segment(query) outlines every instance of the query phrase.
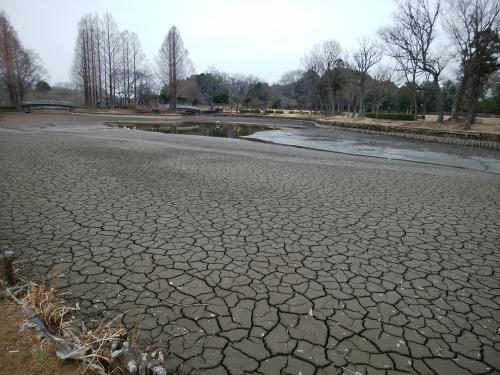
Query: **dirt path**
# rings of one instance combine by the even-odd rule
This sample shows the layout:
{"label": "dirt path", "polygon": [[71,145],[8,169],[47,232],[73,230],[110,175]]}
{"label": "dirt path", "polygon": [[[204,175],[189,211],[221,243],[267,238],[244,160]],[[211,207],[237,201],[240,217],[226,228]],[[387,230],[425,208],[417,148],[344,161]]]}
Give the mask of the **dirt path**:
{"label": "dirt path", "polygon": [[40,340],[37,334],[34,330],[26,329],[22,328],[24,317],[20,308],[0,294],[0,375],[36,375],[40,374],[47,375],[72,375],[80,373],[76,363],[67,362],[63,362],[58,359],[55,354],[55,346],[50,342]]}

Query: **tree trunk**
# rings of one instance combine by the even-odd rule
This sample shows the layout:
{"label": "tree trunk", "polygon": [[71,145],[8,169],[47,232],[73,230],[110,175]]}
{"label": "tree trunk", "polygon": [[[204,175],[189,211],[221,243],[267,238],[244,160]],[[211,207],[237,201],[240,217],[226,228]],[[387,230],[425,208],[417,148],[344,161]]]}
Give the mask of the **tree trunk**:
{"label": "tree trunk", "polygon": [[480,81],[478,74],[474,74],[474,76],[471,81],[470,96],[468,104],[469,108],[466,120],[464,125],[464,129],[471,129],[472,125],[475,123],[476,119],[478,103],[478,99],[480,94],[480,90],[481,86]]}
{"label": "tree trunk", "polygon": [[466,86],[466,77],[464,76],[461,81],[458,89],[456,93],[455,92],[454,100],[452,105],[451,118],[452,120],[457,121],[458,119],[458,115],[460,107],[460,103],[462,99],[465,92]]}
{"label": "tree trunk", "polygon": [[109,67],[109,72],[108,70],[109,78],[109,88],[110,104],[110,108],[113,109],[114,109],[114,103],[113,84],[113,79],[112,66],[110,62]]}
{"label": "tree trunk", "polygon": [[437,107],[437,112],[438,116],[437,118],[437,122],[442,123],[443,123],[444,119],[444,111],[443,100],[440,86],[439,85],[438,77],[434,77],[434,85],[436,97]]}
{"label": "tree trunk", "polygon": [[136,108],[138,104],[137,97],[137,60],[136,62],[137,57],[136,55],[137,53],[135,48],[134,46],[133,59],[133,84],[134,104]]}
{"label": "tree trunk", "polygon": [[102,100],[103,95],[102,94],[102,75],[101,56],[101,49],[100,42],[101,38],[99,29],[97,29],[97,49],[98,69],[98,76],[99,96],[98,94],[99,100]]}
{"label": "tree trunk", "polygon": [[169,107],[170,111],[175,113],[176,111],[177,98],[176,97],[176,82],[177,81],[173,80],[172,81],[170,84],[170,96]]}
{"label": "tree trunk", "polygon": [[469,111],[464,125],[464,129],[469,130],[467,129],[471,129],[476,120],[477,111],[478,101],[477,99],[472,99],[472,97],[469,103]]}
{"label": "tree trunk", "polygon": [[93,29],[91,27],[90,38],[90,50],[91,56],[90,54],[91,74],[90,80],[91,84],[91,107],[94,108],[96,107],[97,86],[96,83],[96,67],[94,37]]}
{"label": "tree trunk", "polygon": [[356,111],[357,109],[356,110],[357,103],[356,105],[357,99],[354,95],[353,99],[352,108],[352,118],[355,118]]}
{"label": "tree trunk", "polygon": [[334,104],[334,100],[333,91],[330,85],[328,88],[327,101],[325,110],[326,114],[331,115],[333,115],[335,110]]}
{"label": "tree trunk", "polygon": [[10,104],[11,106],[15,106],[17,109],[19,106],[19,104],[15,90],[15,86],[13,84],[9,83],[7,84],[9,95],[10,100]]}
{"label": "tree trunk", "polygon": [[363,116],[366,112],[365,104],[366,88],[366,79],[367,73],[364,73],[361,80],[360,92],[359,105],[358,113],[359,117]]}
{"label": "tree trunk", "polygon": [[108,77],[107,72],[107,65],[105,61],[105,54],[104,56],[104,62],[103,60],[104,71],[103,75],[104,79],[103,86],[104,84],[104,92],[105,108],[108,108],[108,91],[107,86],[108,88],[107,81]]}
{"label": "tree trunk", "polygon": [[108,71],[109,79],[108,77],[109,83],[109,88],[110,108],[114,110],[114,99],[113,86],[114,80],[113,67],[113,63],[112,61],[113,57],[111,53],[111,47],[109,39],[109,31],[108,34]]}
{"label": "tree trunk", "polygon": [[412,92],[412,98],[414,110],[415,118],[416,121],[418,117],[418,110],[417,95],[414,89]]}

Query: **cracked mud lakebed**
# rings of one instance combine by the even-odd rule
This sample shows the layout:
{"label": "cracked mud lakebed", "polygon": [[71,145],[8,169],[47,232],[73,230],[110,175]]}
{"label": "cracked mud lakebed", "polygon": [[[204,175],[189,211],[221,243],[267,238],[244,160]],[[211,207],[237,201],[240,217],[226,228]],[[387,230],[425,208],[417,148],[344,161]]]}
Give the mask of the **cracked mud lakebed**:
{"label": "cracked mud lakebed", "polygon": [[104,117],[45,113],[3,115],[0,124],[0,250],[13,250],[22,275],[39,279],[54,271],[64,271],[60,286],[72,303],[80,303],[80,317],[90,322],[123,314],[122,322],[128,329],[140,328],[142,347],[167,349],[166,365],[174,372],[208,374],[381,374],[400,373],[441,374],[498,373],[500,369],[500,175],[477,170],[325,152],[242,140],[112,129],[101,125]]}

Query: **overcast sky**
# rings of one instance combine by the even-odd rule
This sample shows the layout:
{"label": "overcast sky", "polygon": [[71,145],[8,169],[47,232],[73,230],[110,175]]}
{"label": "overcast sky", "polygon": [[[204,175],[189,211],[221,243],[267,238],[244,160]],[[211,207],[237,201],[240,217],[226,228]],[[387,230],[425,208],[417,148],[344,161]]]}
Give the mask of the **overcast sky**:
{"label": "overcast sky", "polygon": [[200,0],[160,1],[71,0],[2,0],[1,9],[6,11],[24,46],[38,53],[48,74],[48,80],[52,83],[71,80],[71,72],[78,21],[87,12],[103,14],[107,11],[112,13],[120,30],[128,29],[138,34],[143,50],[153,66],[162,41],[172,24],[178,26],[197,73],[206,71],[211,64],[219,70],[231,73],[253,74],[270,82],[276,82],[284,71],[300,68],[301,56],[315,44],[328,39],[336,39],[345,48],[352,49],[363,36],[374,36],[380,26],[391,23],[391,15],[395,8],[394,0],[232,0],[204,1]]}

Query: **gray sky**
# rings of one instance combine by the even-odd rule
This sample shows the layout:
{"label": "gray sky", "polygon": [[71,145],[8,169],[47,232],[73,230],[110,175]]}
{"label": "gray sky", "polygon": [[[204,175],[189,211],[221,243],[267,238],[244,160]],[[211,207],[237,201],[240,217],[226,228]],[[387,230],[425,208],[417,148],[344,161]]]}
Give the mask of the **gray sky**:
{"label": "gray sky", "polygon": [[67,0],[3,0],[0,9],[5,10],[25,47],[35,50],[41,58],[48,74],[48,80],[52,83],[71,80],[71,71],[78,21],[87,12],[103,15],[107,10],[112,13],[120,30],[127,29],[138,34],[143,50],[151,64],[155,63],[156,56],[164,37],[173,23],[179,28],[197,73],[205,71],[212,64],[219,70],[234,73],[252,74],[271,82],[276,82],[284,71],[300,68],[300,59],[313,45],[327,39],[336,39],[344,48],[353,49],[362,36],[374,36],[379,27],[390,23],[395,4],[392,0],[227,0],[204,1],[200,0],[166,1],[143,1],[89,0],[85,1]]}

